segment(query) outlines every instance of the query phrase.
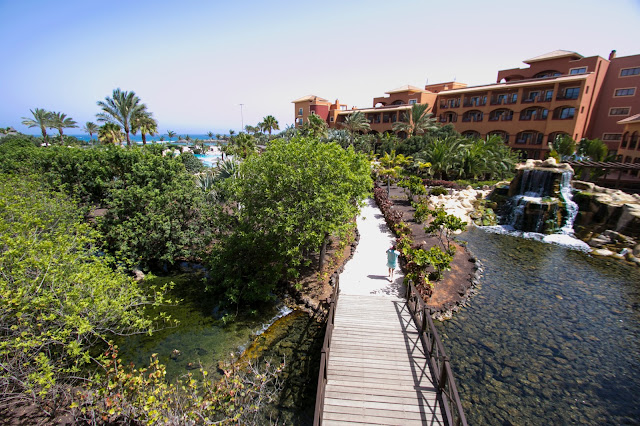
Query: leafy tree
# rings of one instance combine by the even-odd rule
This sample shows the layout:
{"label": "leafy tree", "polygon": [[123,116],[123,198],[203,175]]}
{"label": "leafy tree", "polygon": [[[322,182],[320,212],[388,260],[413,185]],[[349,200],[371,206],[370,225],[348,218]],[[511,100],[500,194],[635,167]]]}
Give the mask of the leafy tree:
{"label": "leafy tree", "polygon": [[150,269],[167,264],[173,264],[181,259],[192,258],[195,254],[194,249],[203,246],[206,235],[202,219],[203,196],[194,183],[194,177],[186,172],[180,156],[178,159],[162,155],[148,149],[129,150],[115,149],[110,154],[111,165],[115,178],[109,183],[107,195],[103,201],[108,213],[97,223],[105,237],[107,250],[125,261],[127,265]]}
{"label": "leafy tree", "polygon": [[607,157],[608,149],[605,143],[598,139],[589,140],[585,138],[581,140],[578,148],[578,154],[583,157],[587,157],[594,161],[604,161]]}
{"label": "leafy tree", "polygon": [[146,105],[141,102],[139,97],[133,92],[122,91],[118,88],[113,91],[112,97],[106,97],[104,101],[98,101],[97,105],[101,108],[103,112],[96,114],[98,121],[108,123],[119,124],[124,131],[128,147],[132,144],[129,135],[133,124],[132,121],[143,112],[146,112]]}
{"label": "leafy tree", "polygon": [[93,135],[94,133],[98,133],[99,129],[98,125],[92,122],[86,122],[82,130],[86,132],[87,134],[88,132],[92,141],[93,139]]}
{"label": "leafy tree", "polygon": [[[143,312],[144,306],[152,303],[130,278],[111,270],[105,258],[96,256],[98,235],[84,222],[81,209],[60,194],[44,190],[35,183],[40,177],[10,177],[0,174],[0,297],[0,319],[3,331],[0,335],[0,395],[2,399],[26,399],[44,406],[53,407],[61,390],[78,385],[87,375],[90,367],[106,361],[91,348],[99,342],[105,342],[116,334],[125,335],[150,331],[154,319],[146,318]],[[162,291],[157,291],[155,303],[162,303]]]}
{"label": "leafy tree", "polygon": [[107,144],[116,145],[121,143],[125,139],[125,135],[121,130],[120,126],[114,123],[106,123],[98,129],[98,140],[103,144]]}
{"label": "leafy tree", "polygon": [[201,172],[204,168],[203,163],[191,152],[186,151],[179,154],[178,158],[184,165],[187,172],[192,173],[196,173]]}
{"label": "leafy tree", "polygon": [[279,130],[279,124],[276,118],[271,115],[267,115],[267,116],[263,118],[262,124],[265,131],[266,130],[267,131],[269,135],[269,139],[271,138],[272,130]]}
{"label": "leafy tree", "polygon": [[64,144],[63,131],[64,128],[78,128],[77,123],[71,117],[67,117],[66,114],[59,112],[51,112],[50,115],[49,124],[50,128],[54,128],[58,130],[60,138],[60,143]]}
{"label": "leafy tree", "polygon": [[424,227],[426,233],[435,233],[437,236],[443,248],[446,248],[446,252],[451,255],[453,255],[454,251],[451,246],[451,242],[453,238],[453,233],[457,231],[462,231],[466,230],[466,223],[454,215],[446,213],[443,207],[438,207],[430,212],[431,220],[428,225]]}
{"label": "leafy tree", "polygon": [[340,124],[348,131],[351,136],[352,142],[354,141],[354,135],[359,132],[368,132],[370,129],[370,125],[364,114],[360,110],[346,116],[344,121]]}
{"label": "leafy tree", "polygon": [[436,123],[436,120],[431,112],[428,104],[413,104],[409,113],[404,113],[403,116],[402,121],[395,123],[392,128],[394,132],[404,132],[411,136],[421,134],[427,131],[436,130],[438,127]]}
{"label": "leafy tree", "polygon": [[34,110],[30,110],[33,118],[22,117],[23,119],[22,124],[27,126],[30,128],[35,127],[39,127],[46,146],[48,146],[48,140],[46,130],[47,127],[50,127],[51,113],[43,109],[37,108]]}
{"label": "leafy tree", "polygon": [[[211,268],[219,273],[213,278],[231,301],[237,303],[242,300],[249,302],[268,299],[278,281],[296,276],[300,267],[305,263],[305,253],[320,250],[320,264],[330,234],[343,232],[351,226],[351,221],[358,211],[358,206],[370,189],[369,165],[365,157],[355,153],[352,149],[344,150],[334,143],[324,144],[309,138],[295,138],[290,141],[275,139],[260,156],[251,156],[240,165],[240,179],[235,179],[233,199],[221,213],[220,224],[231,224],[222,228],[217,236],[218,241],[210,262]],[[241,208],[228,211],[231,205]]]}
{"label": "leafy tree", "polygon": [[551,154],[549,155],[555,157],[554,153],[557,154],[557,159],[561,161],[574,155],[576,151],[576,143],[570,136],[566,135],[557,135],[554,141],[549,144],[551,149]]}

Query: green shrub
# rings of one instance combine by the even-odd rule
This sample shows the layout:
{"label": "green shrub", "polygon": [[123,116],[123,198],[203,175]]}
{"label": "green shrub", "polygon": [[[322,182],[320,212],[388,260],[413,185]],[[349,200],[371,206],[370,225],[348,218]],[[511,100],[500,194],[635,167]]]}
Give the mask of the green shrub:
{"label": "green shrub", "polygon": [[434,196],[443,195],[448,195],[448,193],[449,193],[447,189],[442,187],[435,187],[430,190],[430,195]]}

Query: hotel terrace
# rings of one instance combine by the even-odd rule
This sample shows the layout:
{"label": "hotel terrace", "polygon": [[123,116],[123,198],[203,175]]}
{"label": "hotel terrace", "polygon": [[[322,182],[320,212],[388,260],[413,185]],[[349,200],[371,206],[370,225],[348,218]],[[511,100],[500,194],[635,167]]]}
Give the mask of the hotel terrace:
{"label": "hotel terrace", "polygon": [[585,57],[575,52],[558,50],[523,61],[528,67],[497,71],[497,83],[470,87],[463,83],[455,82],[426,85],[424,89],[408,85],[386,92],[387,96],[374,98],[372,108],[350,108],[337,100],[333,103],[325,99],[312,95],[295,100],[295,125],[300,128],[306,121],[309,114],[317,114],[327,122],[330,128],[339,128],[346,116],[357,111],[363,112],[369,121],[372,133],[392,132],[393,123],[400,121],[413,104],[429,104],[439,123],[453,125],[457,131],[466,136],[483,138],[493,134],[500,135],[509,146],[524,153],[529,158],[543,158],[549,150],[548,143],[560,135],[568,135],[577,141],[583,138],[604,140],[611,152],[622,154],[622,162],[638,162],[640,155],[637,126],[640,109],[640,55],[617,58],[613,50],[607,60],[599,56]]}

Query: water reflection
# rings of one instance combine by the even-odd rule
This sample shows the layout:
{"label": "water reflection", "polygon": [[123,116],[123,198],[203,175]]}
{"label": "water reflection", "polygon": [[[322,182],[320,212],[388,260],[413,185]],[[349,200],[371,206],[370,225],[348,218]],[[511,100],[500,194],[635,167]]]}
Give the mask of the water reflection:
{"label": "water reflection", "polygon": [[438,325],[452,359],[469,424],[628,424],[636,422],[640,415],[636,397],[640,389],[640,274],[637,268],[556,246],[473,229],[461,237],[486,266],[480,291],[471,301],[471,305],[446,322]]}

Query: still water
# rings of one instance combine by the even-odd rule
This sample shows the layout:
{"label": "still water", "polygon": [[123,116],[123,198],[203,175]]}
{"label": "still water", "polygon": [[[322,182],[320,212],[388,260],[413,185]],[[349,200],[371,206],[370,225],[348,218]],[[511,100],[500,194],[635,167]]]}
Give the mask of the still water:
{"label": "still water", "polygon": [[[208,300],[201,283],[202,277],[197,274],[183,274],[151,279],[147,284],[160,286],[170,281],[177,284],[172,296],[182,300],[176,306],[163,306],[162,310],[181,322],[176,327],[163,329],[150,336],[142,335],[125,338],[117,342],[124,362],[132,362],[138,367],[147,366],[152,354],[157,354],[159,361],[167,366],[167,380],[173,382],[202,365],[214,380],[222,376],[218,368],[220,362],[226,363],[239,358],[259,365],[268,361],[274,364],[286,363],[279,379],[282,386],[276,400],[261,411],[262,424],[281,424],[312,425],[321,348],[324,336],[324,325],[304,312],[280,307],[267,303],[260,309],[239,314],[228,313],[235,318],[226,322],[222,320],[224,312],[217,312],[214,301]],[[155,312],[150,310],[149,315],[154,316]]]}
{"label": "still water", "polygon": [[515,424],[519,425],[578,424],[640,424],[640,268],[591,256],[585,253],[550,244],[503,235],[489,233],[473,228],[461,236],[485,267],[478,294],[472,298],[470,306],[457,313],[452,320],[437,324],[446,348],[450,355],[469,424]]}

